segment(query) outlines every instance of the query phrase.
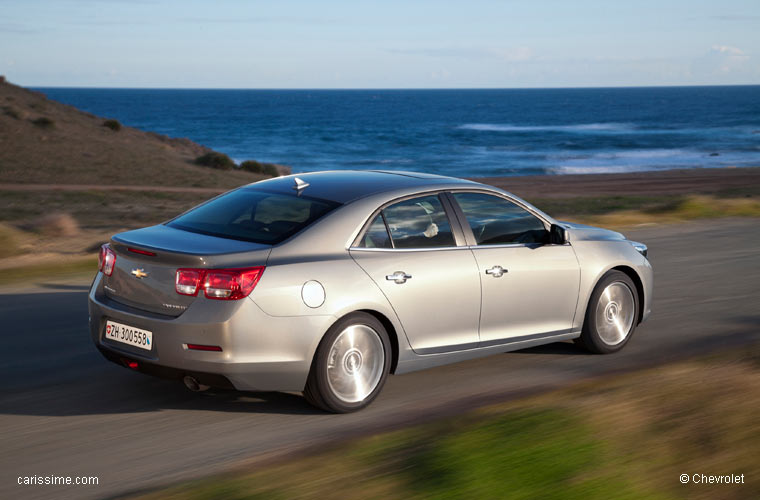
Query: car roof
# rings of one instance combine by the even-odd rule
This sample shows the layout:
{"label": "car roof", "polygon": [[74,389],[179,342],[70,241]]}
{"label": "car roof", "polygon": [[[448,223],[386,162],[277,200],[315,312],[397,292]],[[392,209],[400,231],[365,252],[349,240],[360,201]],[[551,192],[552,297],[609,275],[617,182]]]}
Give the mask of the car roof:
{"label": "car roof", "polygon": [[314,198],[329,200],[344,204],[370,195],[402,189],[418,187],[428,189],[449,188],[453,185],[478,185],[472,181],[433,174],[401,171],[370,170],[366,171],[343,170],[303,173],[270,179],[250,184],[246,188],[260,188],[272,191],[293,194],[296,189],[296,178],[309,185],[302,189],[302,195]]}

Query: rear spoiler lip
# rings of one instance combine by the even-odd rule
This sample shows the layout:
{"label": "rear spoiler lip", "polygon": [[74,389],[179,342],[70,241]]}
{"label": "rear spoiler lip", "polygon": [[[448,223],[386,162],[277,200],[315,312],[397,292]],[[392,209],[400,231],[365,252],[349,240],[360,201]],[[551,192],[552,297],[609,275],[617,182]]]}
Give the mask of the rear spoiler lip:
{"label": "rear spoiler lip", "polygon": [[[245,242],[186,232],[165,226],[153,226],[115,235],[111,237],[110,245],[118,255],[122,255],[130,260],[181,267],[211,268],[216,267],[245,267],[266,265],[273,246],[249,242]],[[151,256],[130,252],[129,248],[148,251],[157,255]]]}
{"label": "rear spoiler lip", "polygon": [[[224,238],[197,233],[190,232],[164,225],[158,225],[129,231],[114,235],[111,239],[112,243],[124,247],[125,252],[127,247],[156,252],[194,256],[210,256],[243,253],[271,249],[273,245]],[[200,247],[197,251],[192,247],[193,241],[183,242],[182,240],[195,240]],[[150,240],[160,240],[155,242]]]}

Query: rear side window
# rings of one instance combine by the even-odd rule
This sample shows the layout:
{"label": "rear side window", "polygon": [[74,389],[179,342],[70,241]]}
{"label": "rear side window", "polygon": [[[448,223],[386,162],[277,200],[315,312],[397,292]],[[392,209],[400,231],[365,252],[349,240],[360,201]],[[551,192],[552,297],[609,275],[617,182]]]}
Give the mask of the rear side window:
{"label": "rear side window", "polygon": [[361,247],[366,248],[392,248],[392,246],[388,231],[382,214],[378,214],[367,230],[361,242]]}
{"label": "rear side window", "polygon": [[437,195],[429,195],[399,202],[386,208],[377,216],[368,229],[361,243],[361,247],[390,248],[388,233],[392,241],[392,247],[398,249],[429,248],[455,246],[455,241],[448,218]]}
{"label": "rear side window", "polygon": [[520,243],[548,243],[548,232],[540,219],[518,205],[500,197],[481,193],[454,193],[454,197],[462,210],[472,231],[478,245],[486,245]]}
{"label": "rear side window", "polygon": [[275,244],[280,242],[303,229],[339,205],[334,202],[301,196],[268,192],[255,189],[240,189],[219,197],[188,212],[169,222],[168,226],[187,231],[225,238],[268,244]]}

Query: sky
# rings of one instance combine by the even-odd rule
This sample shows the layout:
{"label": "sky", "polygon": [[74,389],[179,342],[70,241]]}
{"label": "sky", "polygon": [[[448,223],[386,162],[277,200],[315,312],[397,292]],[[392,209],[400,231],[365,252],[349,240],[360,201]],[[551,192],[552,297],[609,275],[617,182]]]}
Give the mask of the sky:
{"label": "sky", "polygon": [[189,88],[497,88],[760,84],[760,0],[651,0],[414,1],[373,1],[141,0],[0,0],[0,74],[22,86]]}

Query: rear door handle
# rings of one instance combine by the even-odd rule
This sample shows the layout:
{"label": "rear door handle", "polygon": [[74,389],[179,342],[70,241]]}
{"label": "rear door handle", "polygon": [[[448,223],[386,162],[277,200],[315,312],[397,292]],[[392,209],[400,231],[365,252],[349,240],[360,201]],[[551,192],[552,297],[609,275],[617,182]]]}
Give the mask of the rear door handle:
{"label": "rear door handle", "polygon": [[508,270],[500,266],[495,266],[491,268],[486,270],[485,273],[494,277],[497,278],[501,277],[503,274],[508,272]]}
{"label": "rear door handle", "polygon": [[412,276],[402,271],[398,271],[394,273],[386,276],[386,280],[393,281],[398,284],[404,284],[407,280],[412,278]]}

